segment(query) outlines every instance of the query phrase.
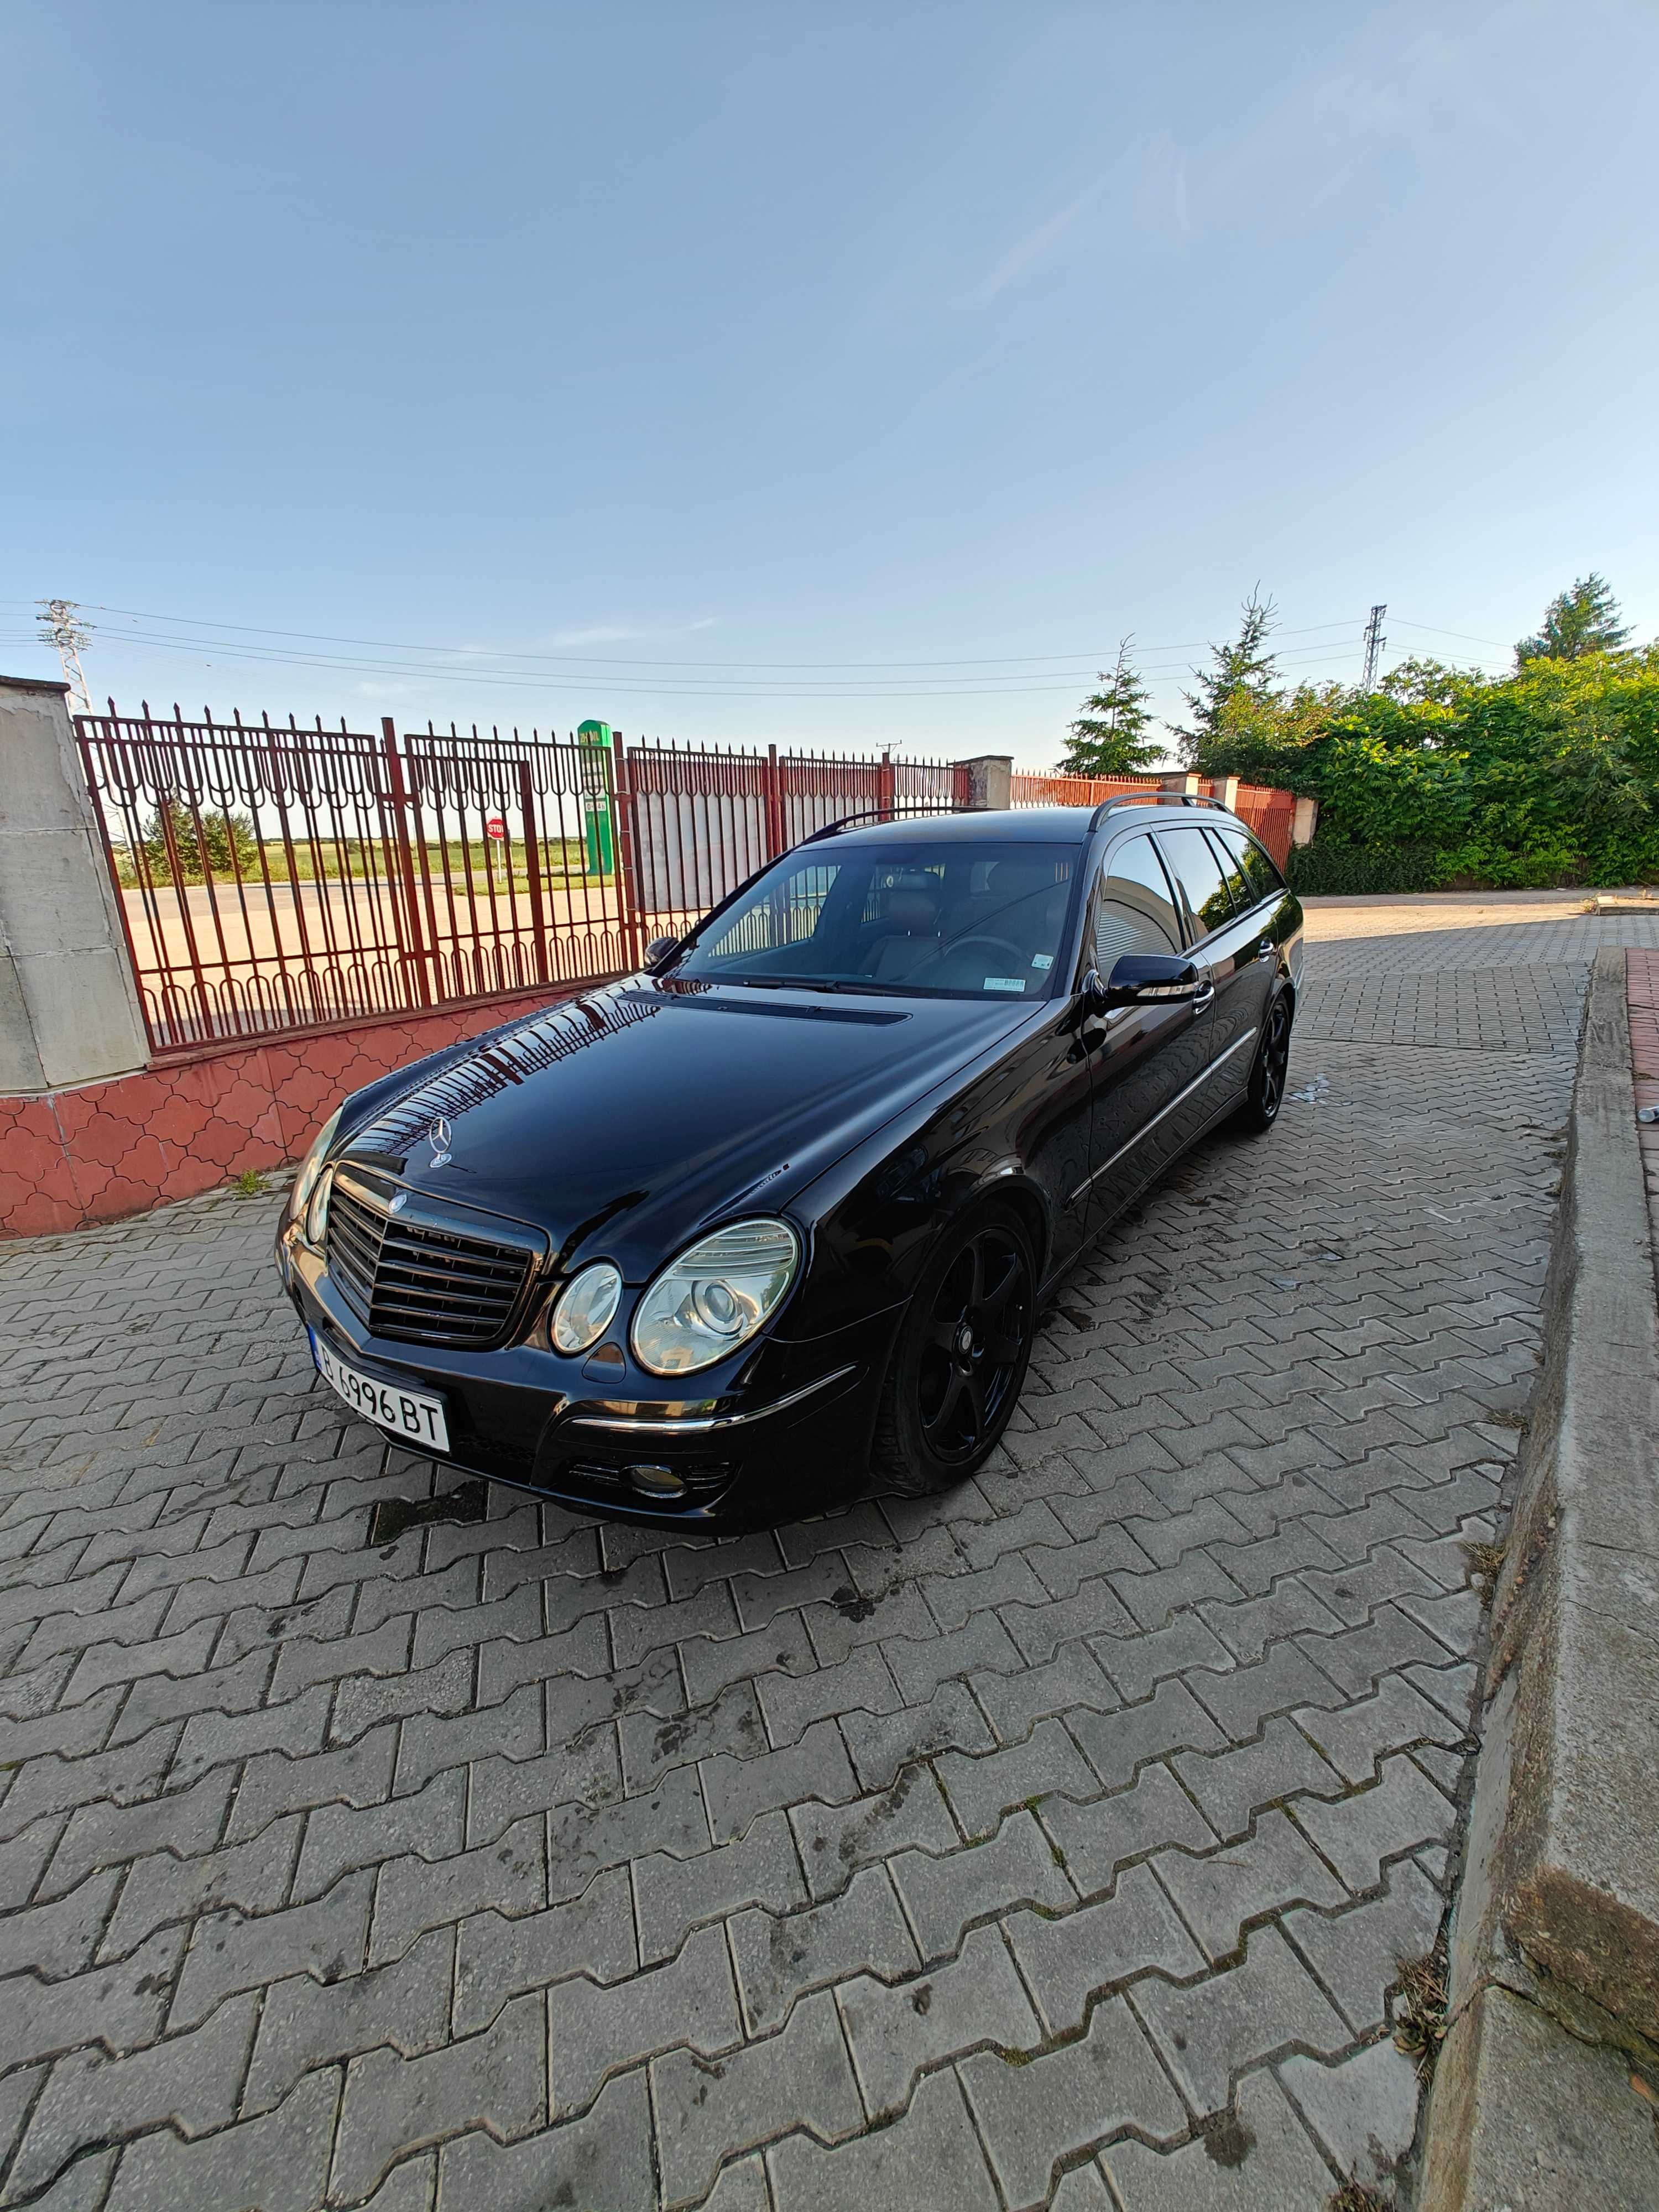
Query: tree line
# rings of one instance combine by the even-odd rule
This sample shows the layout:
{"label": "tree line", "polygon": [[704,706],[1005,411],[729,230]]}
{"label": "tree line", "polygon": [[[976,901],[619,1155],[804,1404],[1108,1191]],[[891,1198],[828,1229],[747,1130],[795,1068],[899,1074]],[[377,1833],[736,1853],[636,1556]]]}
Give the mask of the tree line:
{"label": "tree line", "polygon": [[[1317,839],[1293,855],[1292,882],[1305,890],[1402,890],[1456,886],[1630,883],[1659,878],[1659,642],[1632,649],[1630,629],[1605,579],[1592,572],[1553,599],[1537,631],[1516,642],[1514,668],[1497,677],[1426,658],[1410,658],[1389,671],[1375,688],[1284,682],[1272,646],[1277,609],[1257,588],[1244,603],[1236,635],[1214,647],[1184,697],[1186,720],[1166,725],[1186,764],[1201,774],[1280,786],[1321,800]],[[1098,775],[1141,773],[1164,753],[1127,641],[1072,726],[1061,772]]]}

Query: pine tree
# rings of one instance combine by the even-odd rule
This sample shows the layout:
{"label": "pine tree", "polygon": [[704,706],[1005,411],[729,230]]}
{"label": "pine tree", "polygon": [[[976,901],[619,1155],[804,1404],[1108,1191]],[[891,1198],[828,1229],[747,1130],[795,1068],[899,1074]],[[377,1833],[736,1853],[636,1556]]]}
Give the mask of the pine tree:
{"label": "pine tree", "polygon": [[1267,706],[1276,696],[1278,669],[1275,656],[1267,649],[1267,641],[1277,623],[1277,608],[1272,599],[1261,599],[1259,583],[1243,605],[1239,634],[1231,643],[1211,647],[1211,666],[1194,671],[1197,690],[1182,695],[1194,720],[1192,728],[1169,726],[1182,744],[1190,765],[1202,769],[1206,763],[1206,756],[1224,733],[1230,708],[1241,705]]}
{"label": "pine tree", "polygon": [[1593,571],[1589,576],[1576,580],[1571,590],[1559,593],[1549,604],[1540,634],[1518,641],[1516,649],[1517,668],[1542,659],[1573,660],[1594,653],[1615,651],[1626,642],[1632,632],[1620,622],[1620,609],[1604,578]]}
{"label": "pine tree", "polygon": [[1146,734],[1152,720],[1146,705],[1150,696],[1131,661],[1132,636],[1121,640],[1114,671],[1101,675],[1099,690],[1084,701],[1082,714],[1070,725],[1070,742],[1058,769],[1060,775],[1120,778],[1143,771],[1161,756],[1163,748]]}

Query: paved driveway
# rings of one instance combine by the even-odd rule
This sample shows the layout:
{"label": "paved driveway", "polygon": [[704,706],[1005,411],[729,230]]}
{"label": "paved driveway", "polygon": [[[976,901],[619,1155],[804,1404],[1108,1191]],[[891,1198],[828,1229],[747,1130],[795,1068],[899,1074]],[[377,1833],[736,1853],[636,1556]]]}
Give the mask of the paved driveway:
{"label": "paved driveway", "polygon": [[271,1203],[219,1196],[138,1222],[0,1251],[9,1384],[0,1429],[0,2204],[213,2211],[715,2206],[721,2212],[896,2207],[1318,2208],[1350,2167],[1372,2180],[1411,2141],[1416,2083],[1385,2032],[1397,1961],[1427,1950],[1442,1915],[1480,1620],[1462,1547],[1487,1535],[1528,1389],[1577,1004],[1598,942],[1659,940],[1659,922],[1579,919],[1563,903],[1326,908],[1316,917],[1288,1108],[1267,1140],[1212,1139],[1119,1229],[1057,1303],[1008,1449],[981,1480],[942,1502],[884,1501],[720,1546],[595,1527],[497,1490],[483,1520],[430,1520],[372,1545],[374,1501],[430,1498],[431,1468],[387,1447],[319,1389],[267,1262]]}

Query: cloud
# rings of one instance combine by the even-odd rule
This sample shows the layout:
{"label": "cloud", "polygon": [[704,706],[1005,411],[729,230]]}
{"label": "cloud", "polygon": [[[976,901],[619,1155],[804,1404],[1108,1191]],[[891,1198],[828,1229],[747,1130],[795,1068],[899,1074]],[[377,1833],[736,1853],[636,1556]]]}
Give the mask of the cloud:
{"label": "cloud", "polygon": [[1005,252],[975,288],[975,297],[979,305],[987,305],[1008,286],[1051,259],[1063,240],[1098,203],[1112,179],[1111,173],[1096,178],[1069,201]]}
{"label": "cloud", "polygon": [[560,630],[540,641],[538,647],[556,652],[573,647],[617,641],[659,641],[691,635],[717,626],[718,618],[711,617],[671,627],[641,627],[622,624],[598,624],[575,629]]}

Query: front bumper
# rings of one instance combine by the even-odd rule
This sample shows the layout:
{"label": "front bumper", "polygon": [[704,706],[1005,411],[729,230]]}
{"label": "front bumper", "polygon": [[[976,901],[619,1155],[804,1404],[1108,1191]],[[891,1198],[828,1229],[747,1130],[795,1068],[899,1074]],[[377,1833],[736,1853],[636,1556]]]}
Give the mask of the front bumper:
{"label": "front bumper", "polygon": [[583,1373],[584,1362],[519,1343],[486,1352],[411,1345],[372,1336],[330,1280],[321,1259],[287,1231],[278,1240],[278,1268],[301,1320],[328,1341],[340,1358],[386,1383],[439,1392],[444,1398],[452,1446],[442,1462],[553,1498],[575,1510],[657,1525],[736,1529],[775,1523],[856,1493],[866,1478],[873,1417],[902,1308],[872,1315],[832,1334],[795,1343],[767,1340],[739,1362],[740,1382],[714,1374],[670,1381],[644,1374],[632,1363],[598,1381]]}

